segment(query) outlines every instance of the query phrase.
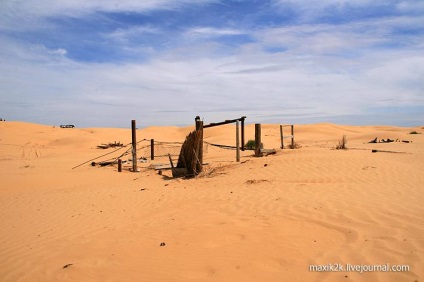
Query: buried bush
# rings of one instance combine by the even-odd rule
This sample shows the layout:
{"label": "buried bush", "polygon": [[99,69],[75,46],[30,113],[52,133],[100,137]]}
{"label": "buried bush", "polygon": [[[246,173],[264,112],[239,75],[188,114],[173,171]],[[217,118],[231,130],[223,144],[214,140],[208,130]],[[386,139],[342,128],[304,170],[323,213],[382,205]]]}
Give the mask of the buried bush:
{"label": "buried bush", "polygon": [[412,131],[408,134],[421,134],[416,131]]}
{"label": "buried bush", "polygon": [[336,147],[337,150],[342,150],[340,149],[346,150],[347,148],[346,143],[347,145],[347,140],[346,135],[343,135],[342,139],[340,140],[338,145]]}

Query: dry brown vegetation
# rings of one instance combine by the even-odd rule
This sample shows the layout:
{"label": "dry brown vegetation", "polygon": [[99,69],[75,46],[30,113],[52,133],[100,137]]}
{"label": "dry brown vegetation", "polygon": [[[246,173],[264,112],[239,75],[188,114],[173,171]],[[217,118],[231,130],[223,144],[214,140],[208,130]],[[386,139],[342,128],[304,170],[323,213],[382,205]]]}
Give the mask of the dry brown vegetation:
{"label": "dry brown vegetation", "polygon": [[337,150],[344,150],[348,149],[346,145],[347,144],[347,140],[346,135],[343,135],[342,139],[340,140],[338,145],[336,147]]}

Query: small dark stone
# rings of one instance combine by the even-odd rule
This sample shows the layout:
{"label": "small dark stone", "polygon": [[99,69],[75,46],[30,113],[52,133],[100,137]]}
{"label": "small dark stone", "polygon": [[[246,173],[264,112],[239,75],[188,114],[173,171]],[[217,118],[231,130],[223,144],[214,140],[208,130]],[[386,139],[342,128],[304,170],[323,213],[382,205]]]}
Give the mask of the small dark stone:
{"label": "small dark stone", "polygon": [[63,266],[63,269],[67,268],[73,265],[74,264],[67,264]]}
{"label": "small dark stone", "polygon": [[158,172],[159,175],[162,175],[162,171],[160,169]]}
{"label": "small dark stone", "polygon": [[264,164],[264,168],[265,167],[269,164]]}
{"label": "small dark stone", "polygon": [[165,244],[163,241],[161,244],[160,242],[160,245],[161,247],[166,245]]}

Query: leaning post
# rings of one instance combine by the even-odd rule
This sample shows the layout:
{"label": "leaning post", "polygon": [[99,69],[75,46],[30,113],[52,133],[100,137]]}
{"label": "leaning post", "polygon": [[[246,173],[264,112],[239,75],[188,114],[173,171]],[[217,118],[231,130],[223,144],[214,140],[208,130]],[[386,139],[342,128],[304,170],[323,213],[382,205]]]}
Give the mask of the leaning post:
{"label": "leaning post", "polygon": [[295,148],[294,135],[294,126],[292,123],[291,128],[291,148],[293,149]]}
{"label": "leaning post", "polygon": [[136,145],[137,141],[136,136],[136,120],[132,120],[131,124],[132,126],[132,160],[133,164],[132,168],[133,172],[137,172],[137,154]]}

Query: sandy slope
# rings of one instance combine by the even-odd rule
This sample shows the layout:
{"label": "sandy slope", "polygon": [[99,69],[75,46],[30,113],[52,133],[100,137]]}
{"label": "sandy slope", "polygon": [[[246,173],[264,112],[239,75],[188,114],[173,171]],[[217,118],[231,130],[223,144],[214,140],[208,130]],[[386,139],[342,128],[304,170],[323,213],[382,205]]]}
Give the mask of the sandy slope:
{"label": "sandy slope", "polygon": [[[424,134],[410,135],[410,131],[424,132],[423,128],[408,128],[375,126],[359,127],[324,124],[295,126],[296,141],[303,147],[296,150],[279,150],[279,125],[264,125],[262,129],[263,141],[266,148],[278,148],[277,155],[254,159],[251,151],[242,152],[242,163],[235,163],[235,152],[205,145],[205,160],[209,175],[195,179],[172,179],[168,170],[161,176],[141,163],[141,173],[116,172],[116,167],[93,167],[88,164],[72,169],[76,165],[111,151],[95,149],[98,144],[117,141],[127,144],[132,140],[128,129],[68,129],[18,122],[0,122],[0,281],[311,281],[423,281],[424,274]],[[409,264],[410,271],[397,273],[309,272],[309,264]],[[138,131],[138,138],[155,139],[161,141],[182,141],[191,128],[153,127]],[[234,145],[235,126],[205,129],[205,140],[211,143]],[[367,144],[374,137],[409,140],[413,143]],[[332,150],[343,135],[347,134],[349,151]],[[254,125],[246,127],[246,140],[254,137]],[[371,153],[372,149],[400,152],[396,153]],[[166,159],[156,159],[155,163],[166,163]]]}

